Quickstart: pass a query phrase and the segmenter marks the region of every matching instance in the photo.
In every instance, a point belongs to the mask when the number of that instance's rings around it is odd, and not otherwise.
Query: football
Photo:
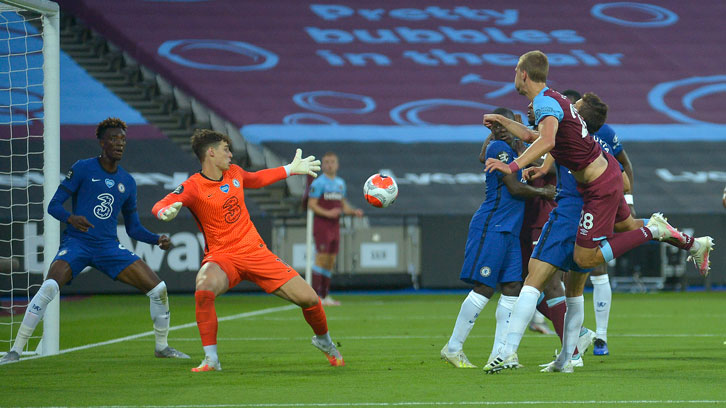
[[[364,197],[368,203],[375,207],[382,208],[387,207],[395,201],[398,195],[398,188],[396,182],[392,177],[380,174],[374,174],[367,179],[364,185]]]

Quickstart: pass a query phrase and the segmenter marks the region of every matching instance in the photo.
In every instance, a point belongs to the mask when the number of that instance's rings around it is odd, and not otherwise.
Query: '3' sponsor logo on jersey
[[[97,197],[100,203],[93,208],[94,215],[100,219],[108,219],[111,215],[113,211],[112,205],[114,201],[114,196],[108,193],[103,193]]]

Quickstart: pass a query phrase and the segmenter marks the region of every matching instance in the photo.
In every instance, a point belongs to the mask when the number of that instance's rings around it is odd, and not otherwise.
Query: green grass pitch
[[[609,333],[610,356],[585,355],[585,366],[572,374],[540,373],[538,364],[550,361],[559,343],[557,337],[526,332],[518,353],[525,368],[486,376],[481,369],[456,369],[440,361],[439,352],[451,333],[464,293],[449,294],[339,295],[343,305],[326,309],[330,331],[346,361],[346,367],[332,367],[310,343],[311,332],[298,308],[270,295],[224,295],[217,299],[221,372],[191,373],[190,369],[201,361],[203,354],[194,318],[194,298],[190,295],[170,295],[172,326],[185,326],[171,331],[169,344],[191,355],[193,360],[154,359],[152,334],[104,345],[95,344],[151,331],[147,299],[143,296],[101,296],[61,301],[61,350],[75,349],[57,356],[31,359],[0,367],[0,406],[170,406],[231,407],[504,406],[714,407],[726,405],[726,292],[634,294],[614,294]],[[487,360],[493,339],[496,296],[482,312],[464,348],[473,363],[482,366]],[[586,295],[586,326],[595,328],[591,297]],[[9,339],[6,325],[0,338]],[[243,317],[224,318],[244,313]]]

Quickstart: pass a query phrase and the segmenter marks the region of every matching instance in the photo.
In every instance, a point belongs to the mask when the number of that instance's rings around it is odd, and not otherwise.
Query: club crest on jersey
[[[503,162],[508,164],[510,157],[508,153],[503,151],[498,154],[498,159]]]
[[[490,276],[491,272],[491,268],[487,266],[483,266],[480,271],[480,275],[485,278]]]
[[[119,183],[118,185],[118,189],[120,193],[124,193],[125,191],[125,185],[124,187],[123,183]]]
[[[238,180],[237,179],[233,179],[233,183],[234,187],[239,188],[240,186],[240,184]]]
[[[112,188],[115,184],[114,180],[110,179],[106,178],[108,179],[105,179],[105,184],[106,184],[108,188]]]
[[[225,184],[225,185],[220,186],[220,190],[225,193],[228,193],[230,188],[229,184]]]

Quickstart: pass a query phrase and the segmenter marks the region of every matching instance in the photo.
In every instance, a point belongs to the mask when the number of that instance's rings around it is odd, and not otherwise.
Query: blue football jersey
[[[554,163],[557,167],[557,194],[555,199],[559,206],[562,205],[562,201],[568,200],[569,201],[576,201],[581,208],[583,201],[582,196],[577,189],[577,182],[569,169],[561,165]],[[579,210],[578,215],[579,217]]]
[[[522,226],[525,201],[511,195],[502,180],[504,174],[498,171],[486,173],[486,198],[474,215],[470,224],[470,229],[476,229],[484,231],[491,231],[510,232],[518,236]],[[486,158],[493,158],[509,164],[517,157],[515,152],[507,143],[494,139],[486,148]],[[521,170],[517,172],[517,177],[521,180]]]
[[[603,124],[601,128],[596,132],[594,136],[598,138],[602,145],[603,142],[607,144],[610,148],[611,152],[610,153],[614,156],[616,156],[622,152],[623,148],[619,141],[617,136],[614,130],[608,124]]]
[[[98,158],[92,158],[77,161],[72,167],[59,187],[66,190],[72,197],[72,214],[84,216],[94,227],[85,232],[81,232],[69,224],[64,233],[76,238],[89,241],[110,240],[117,240],[117,227],[119,213],[130,214],[136,211],[136,186],[134,178],[119,165],[115,173],[109,173],[102,168]]]

